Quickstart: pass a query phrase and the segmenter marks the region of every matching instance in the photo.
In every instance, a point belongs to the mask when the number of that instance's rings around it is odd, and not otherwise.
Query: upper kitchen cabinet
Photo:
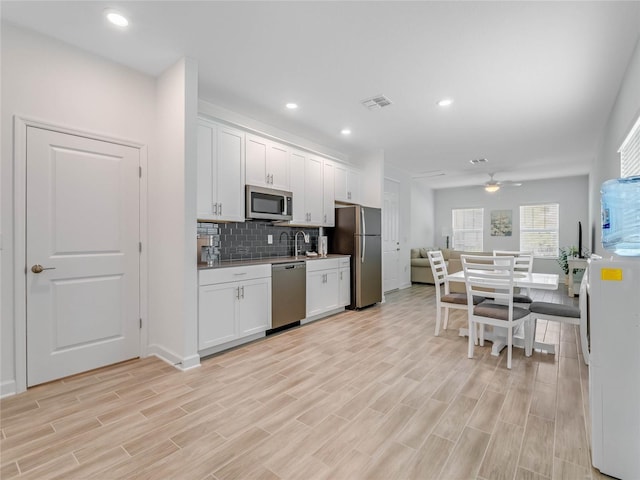
[[[335,224],[335,167],[334,163],[328,160],[323,160],[323,219],[322,226],[329,227],[333,227]]]
[[[361,175],[359,171],[341,164],[335,163],[335,200],[341,202],[356,204],[360,202],[360,191]]]
[[[244,154],[245,136],[244,132],[208,121],[204,119],[198,119],[198,126],[197,170],[198,174],[197,195],[197,218],[201,220],[226,221],[233,221],[240,222],[244,221]]]
[[[295,225],[308,225],[319,226],[323,224],[323,186],[322,182],[323,164],[322,160],[300,151],[294,150],[290,156],[291,180],[291,190],[293,193],[293,218],[291,223]]]
[[[283,145],[264,138],[248,134],[246,136],[246,184],[266,187],[288,191],[290,187],[289,178],[289,150]]]

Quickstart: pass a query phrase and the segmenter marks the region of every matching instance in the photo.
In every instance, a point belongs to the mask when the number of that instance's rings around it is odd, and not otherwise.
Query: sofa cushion
[[[463,251],[451,250],[450,255],[450,259],[460,259],[460,256],[463,255],[486,256],[491,256],[493,252],[477,252]]]
[[[420,257],[423,258],[428,258],[428,251],[430,251],[426,248],[420,248]]]
[[[431,268],[429,259],[427,258],[415,258],[411,259],[411,266],[414,267],[420,267]]]
[[[412,259],[416,258],[420,258],[420,249],[418,248],[412,248],[410,252],[410,258]]]

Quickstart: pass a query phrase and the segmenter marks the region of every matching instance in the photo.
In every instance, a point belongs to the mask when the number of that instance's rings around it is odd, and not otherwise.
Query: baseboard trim
[[[200,356],[197,354],[184,358],[179,356],[167,349],[159,345],[155,344],[153,345],[149,345],[147,349],[147,355],[154,356],[171,365],[177,369],[182,371],[201,366],[200,365]]]
[[[16,384],[15,380],[9,380],[11,381],[7,381],[0,383],[0,398],[16,395],[17,391],[16,390]]]

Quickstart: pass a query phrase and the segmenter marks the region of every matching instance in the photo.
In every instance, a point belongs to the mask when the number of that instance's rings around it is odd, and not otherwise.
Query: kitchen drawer
[[[307,260],[306,265],[307,272],[311,272],[332,269],[338,269],[340,265],[341,258],[333,258],[329,259],[319,259]]]
[[[208,269],[199,271],[199,286],[214,284],[250,280],[260,278],[271,277],[271,264],[264,265],[260,265],[222,268]]]
[[[341,268],[344,267],[350,267],[350,257],[345,257],[347,258],[340,258],[339,261],[340,262],[339,265]]]

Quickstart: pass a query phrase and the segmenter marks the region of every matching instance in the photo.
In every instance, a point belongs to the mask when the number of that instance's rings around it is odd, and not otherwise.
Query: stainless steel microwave
[[[286,221],[292,219],[292,200],[293,194],[290,192],[261,187],[250,185],[246,185],[246,219],[260,219]]]

